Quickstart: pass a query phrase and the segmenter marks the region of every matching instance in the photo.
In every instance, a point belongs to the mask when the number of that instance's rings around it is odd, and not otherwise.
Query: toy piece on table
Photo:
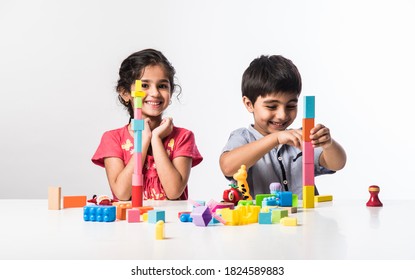
[[[282,191],[282,187],[280,183],[276,182],[272,182],[274,183],[271,183],[269,187],[270,189],[270,194],[277,195],[275,194],[279,191]]]
[[[155,239],[158,240],[163,240],[165,237],[165,228],[164,224],[165,224],[163,220],[160,220],[156,222],[155,231]]]
[[[158,221],[163,220],[161,221],[165,222],[165,211],[163,210],[151,210],[147,212],[148,216],[148,222],[151,223],[156,224]]]
[[[209,207],[215,207],[219,204],[213,201],[209,201],[208,206],[201,205],[197,202],[190,199],[187,200],[192,203],[194,208],[190,216],[191,216],[193,223],[198,226],[207,226],[212,219],[213,218],[222,223],[222,224],[226,224],[226,221],[219,215],[212,211],[213,210]],[[195,222],[195,218],[196,216],[196,220]]]
[[[297,218],[293,217],[284,217],[280,219],[280,224],[284,225],[285,226],[297,226]]]
[[[378,196],[379,192],[380,192],[380,188],[378,186],[374,185],[373,185],[369,187],[370,198],[368,202],[367,201],[366,206],[371,207],[382,207],[383,205]]]
[[[118,200],[116,199],[112,199],[108,196],[107,195],[103,195],[97,196],[95,193],[92,198],[92,199],[87,200],[88,203],[92,203],[96,205],[112,205],[113,202],[118,202]]]
[[[79,208],[83,207],[87,205],[87,197],[85,196],[63,196],[63,208]]]
[[[315,198],[315,202],[326,202],[331,201],[333,200],[333,196],[331,195],[316,195]]]
[[[193,220],[191,216],[191,212],[182,212],[179,217],[179,220],[182,222],[192,222]]]
[[[252,196],[250,195],[250,191],[249,186],[246,179],[247,179],[247,174],[246,165],[241,165],[240,169],[233,175],[233,178],[237,181],[237,185],[239,190],[242,194],[244,200],[252,200]]]
[[[127,219],[128,223],[135,223],[140,222],[140,210],[136,208],[130,208],[132,209],[127,209]]]
[[[310,130],[314,127],[315,121],[315,96],[304,96],[304,106],[302,134],[302,152],[303,158],[302,162],[303,176],[303,208],[314,208],[314,197],[315,193],[314,178],[315,177],[314,170],[314,149],[310,137]]]
[[[49,187],[48,190],[48,209],[51,210],[60,210],[61,208],[61,187]]]
[[[84,220],[84,221],[99,222],[112,222],[116,220],[116,207],[114,206],[91,205],[88,205],[83,208],[84,210],[83,214]]]
[[[224,191],[223,195],[223,199],[224,201],[234,203],[232,204],[237,205],[239,201],[244,199],[242,194],[239,190],[237,185],[233,184],[229,184],[229,185],[231,188]]]

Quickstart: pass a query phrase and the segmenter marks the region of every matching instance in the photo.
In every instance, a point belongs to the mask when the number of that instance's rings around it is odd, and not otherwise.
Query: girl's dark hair
[[[292,62],[292,61],[283,57],[284,56],[277,55],[267,56],[263,55],[253,60],[243,74],[242,81],[242,96],[248,97],[253,105],[259,96],[264,97],[271,93],[288,93],[299,94],[301,93],[302,85],[301,76],[296,66]]]
[[[131,93],[131,87],[137,79],[141,79],[144,73],[144,69],[148,66],[152,66],[159,65],[163,67],[166,75],[168,78],[170,83],[171,93],[173,94],[176,88],[176,84],[174,84],[174,80],[176,72],[173,66],[163,54],[159,51],[152,49],[145,49],[134,53],[127,57],[122,63],[119,70],[119,79],[117,83],[116,90],[118,93],[125,92]],[[125,102],[119,94],[118,99],[120,102],[128,111],[131,119],[134,118],[134,110],[131,102]]]

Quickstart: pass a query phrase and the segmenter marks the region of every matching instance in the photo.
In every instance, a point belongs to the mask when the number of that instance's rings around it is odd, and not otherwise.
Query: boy
[[[246,128],[241,128],[232,132],[220,158],[220,167],[224,175],[230,180],[242,165],[246,165],[248,172],[247,180],[252,198],[257,194],[265,194],[270,192],[269,186],[273,182],[280,182],[284,191],[290,191],[298,195],[299,199],[302,199],[302,157],[301,149],[302,139],[302,129],[287,129],[293,122],[297,115],[297,105],[302,86],[301,77],[297,67],[289,60],[279,55],[263,56],[253,60],[242,76],[242,100],[246,108],[254,116],[254,124]],[[310,138],[315,149],[315,176],[332,173],[343,168],[346,162],[346,154],[343,148],[331,137],[330,130],[322,124],[317,124],[310,132]]]

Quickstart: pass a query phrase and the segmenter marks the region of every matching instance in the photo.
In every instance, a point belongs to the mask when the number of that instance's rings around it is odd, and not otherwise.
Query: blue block
[[[270,197],[265,197],[262,201],[262,206],[263,208],[267,206],[278,206],[277,200],[278,199],[274,196]]]
[[[315,96],[304,96],[304,114],[303,118],[315,118]]]
[[[141,153],[142,151],[142,131],[138,130],[136,131],[134,131],[134,152],[137,153]]]
[[[144,130],[144,120],[140,119],[132,119],[131,122],[131,129],[134,131],[139,131],[137,130],[141,131]]]
[[[292,205],[292,192],[284,191],[285,192],[280,191],[282,192],[277,192],[277,205],[281,207],[291,207]]]
[[[101,222],[112,222],[116,220],[116,207],[114,206],[92,205],[86,205],[88,206],[84,206],[84,211],[83,215],[84,217],[84,221]]]
[[[271,221],[272,213],[273,212],[261,212],[259,213],[258,222],[260,224],[272,224],[272,219]]]
[[[147,212],[148,214],[148,223],[152,223],[154,224],[161,220],[164,222],[165,222],[165,211],[163,210],[151,210]]]

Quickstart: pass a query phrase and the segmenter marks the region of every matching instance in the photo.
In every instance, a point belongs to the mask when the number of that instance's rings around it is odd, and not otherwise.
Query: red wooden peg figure
[[[382,207],[383,205],[381,201],[379,199],[378,194],[380,190],[379,186],[373,185],[369,187],[370,198],[368,202],[367,201],[366,206],[371,207]]]

